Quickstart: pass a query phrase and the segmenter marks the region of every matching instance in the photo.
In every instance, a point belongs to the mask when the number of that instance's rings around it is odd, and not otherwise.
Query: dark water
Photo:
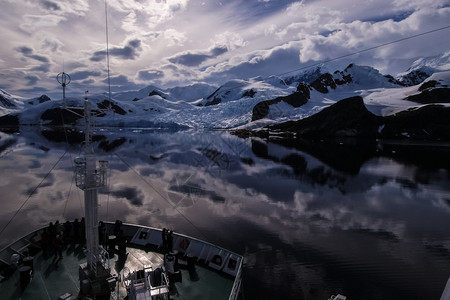
[[[245,299],[327,299],[330,295],[340,293],[352,299],[439,299],[450,272],[450,146],[443,143],[395,143],[387,141],[344,140],[322,141],[266,141],[262,139],[241,139],[226,132],[166,132],[159,130],[104,130],[96,131],[94,145],[98,158],[110,161],[109,191],[100,194],[100,219],[117,220],[159,227],[165,227],[216,243],[243,255],[245,259],[243,289]],[[0,134],[0,166],[2,171],[0,185],[0,229],[6,228],[0,236],[0,244],[4,246],[15,237],[53,221],[80,218],[83,212],[82,193],[73,183],[72,161],[80,152],[81,134],[73,132],[68,135],[25,127],[21,132],[13,135]]]

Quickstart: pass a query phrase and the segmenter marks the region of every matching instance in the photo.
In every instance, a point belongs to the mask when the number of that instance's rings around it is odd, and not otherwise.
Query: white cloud
[[[59,52],[59,51],[63,45],[63,44],[60,39],[57,38],[53,36],[49,35],[42,33],[44,34],[38,35],[38,39],[41,41],[40,46],[41,49],[50,51],[51,52]]]
[[[318,35],[313,35],[299,36],[303,42],[300,51],[300,58],[302,62],[313,60],[317,60],[328,59],[356,52],[380,45],[388,43],[429,30],[430,26],[425,25],[432,19],[434,20],[434,26],[445,26],[444,20],[450,19],[450,8],[445,8],[438,10],[422,10],[412,14],[405,19],[398,22],[391,20],[387,20],[379,22],[365,22],[357,20],[349,23],[344,23],[338,24],[335,31],[326,36]],[[429,45],[424,44],[420,47],[420,43],[415,47],[411,48],[409,43],[396,43],[373,51],[375,58],[384,58],[388,59],[391,54],[395,60],[395,55],[415,57],[413,56],[427,55],[421,53],[420,48],[424,47],[429,51],[430,49]],[[444,46],[438,52],[444,52]]]
[[[275,24],[271,24],[265,28],[264,33],[266,36],[271,35],[273,35],[276,31],[277,33],[277,25]]]
[[[89,10],[90,9],[89,0],[73,0],[69,1],[55,1],[56,4],[61,7],[62,12],[64,13],[73,14],[79,16],[84,16]],[[47,0],[48,1],[41,1],[44,2],[52,2]]]
[[[183,44],[187,39],[185,33],[178,31],[175,29],[166,29],[163,34],[165,39],[169,41],[168,42],[167,46],[172,46],[176,45],[178,46],[182,46]]]
[[[45,27],[53,27],[58,25],[58,24],[66,19],[65,17],[56,15],[24,15],[23,17],[24,21],[20,26],[21,29],[29,33],[32,33],[39,29],[41,29]]]
[[[188,0],[175,0],[167,1],[153,0],[139,1],[119,0],[109,1],[109,5],[114,9],[119,12],[130,14],[130,11],[142,13],[146,18],[146,22],[149,28],[153,28],[158,25],[167,21],[174,17],[175,13],[182,10],[186,8]]]
[[[202,2],[183,0],[108,0],[109,41],[111,49],[125,48],[130,40],[140,40],[139,52],[124,65],[117,55],[111,59],[112,72],[136,79],[140,71],[151,70],[164,70],[165,76],[173,84],[194,80],[219,80],[216,85],[229,78],[275,75],[308,65],[315,62],[345,55],[440,27],[448,26],[450,11],[448,0],[435,0],[431,3],[417,0],[364,0],[356,2],[352,0],[278,1],[250,1],[230,0],[221,4],[215,1]],[[54,77],[52,73],[62,68],[62,61],[69,65],[75,62],[94,68],[104,69],[105,62],[93,63],[89,60],[94,53],[105,49],[105,30],[104,1],[73,0],[69,2],[49,0],[26,0],[4,1],[0,17],[3,41],[0,45],[4,70],[37,68],[17,56],[15,48],[26,45],[40,55],[50,58],[48,78]],[[448,51],[450,43],[445,30],[418,38],[391,45],[352,57],[356,63],[374,65],[386,72],[404,71],[410,63],[422,56],[429,56]],[[177,72],[165,70],[168,65],[173,65],[169,60],[177,57],[184,66],[177,66]],[[38,74],[27,74],[41,77],[39,84],[45,82],[45,77]],[[17,81],[16,86],[21,86],[21,82]]]
[[[128,32],[132,32],[137,30],[141,28],[140,27],[138,23],[137,25],[137,15],[135,11],[130,11],[124,18],[122,22],[122,29],[123,29]]]
[[[230,51],[232,51],[238,48],[245,46],[247,43],[240,34],[235,32],[226,31],[215,35],[213,39],[211,41],[212,43],[218,46],[226,46],[226,48]]]
[[[286,8],[286,13],[291,15],[296,13],[301,9],[305,7],[304,1],[302,0],[303,1],[298,1],[291,4]]]

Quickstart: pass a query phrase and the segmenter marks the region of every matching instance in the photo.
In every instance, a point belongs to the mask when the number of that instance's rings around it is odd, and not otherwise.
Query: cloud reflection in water
[[[359,155],[351,170],[340,168],[340,164],[324,164],[321,156],[314,156],[311,148],[307,151],[260,141],[242,140],[223,132],[213,133],[193,133],[189,132],[128,134],[122,131],[120,137],[111,132],[111,140],[123,137],[128,139],[110,154],[97,150],[99,158],[109,160],[111,166],[109,193],[103,191],[99,196],[101,219],[113,221],[117,219],[132,223],[169,228],[225,246],[246,256],[246,285],[250,286],[249,298],[271,297],[276,289],[287,298],[304,298],[317,299],[342,290],[356,299],[366,295],[380,293],[387,299],[436,295],[450,271],[450,243],[449,168],[434,169],[403,162],[394,157],[381,155],[370,157]],[[50,221],[80,218],[83,211],[82,194],[72,182],[72,161],[77,151],[71,150],[72,154],[65,157],[27,203],[4,234],[8,238],[45,225]],[[0,160],[0,167],[5,171],[0,186],[2,196],[0,225],[4,226],[25,198],[26,192],[37,185],[52,165],[63,153],[64,144],[41,141],[34,141],[36,148],[24,145],[19,151],[10,152]],[[40,169],[32,169],[33,162],[40,162]],[[50,151],[41,150],[38,145],[45,145]]]

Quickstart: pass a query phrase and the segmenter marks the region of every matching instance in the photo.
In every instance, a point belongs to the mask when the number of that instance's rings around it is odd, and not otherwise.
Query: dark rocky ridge
[[[328,87],[333,88],[331,89],[336,89],[336,83],[333,78],[331,74],[327,73],[323,74],[312,83],[311,82],[311,87],[312,87],[319,92],[324,93],[322,94],[328,93]]]
[[[164,96],[162,92],[156,90],[152,90],[154,91],[150,92],[148,96],[160,96],[161,98],[166,99],[166,97]]]
[[[438,103],[450,103],[450,89],[448,88],[431,88],[433,89],[428,89],[421,91],[421,93],[409,96],[404,100],[406,100],[414,102],[423,104]]]
[[[51,100],[51,98],[46,95],[41,95],[38,99],[39,103],[43,103]]]
[[[38,105],[46,102],[51,101],[51,98],[44,94],[37,98],[29,100],[27,103],[30,105]]]
[[[289,132],[294,132],[299,135],[305,137],[374,137],[378,135],[378,128],[383,122],[382,118],[374,115],[367,110],[361,97],[357,96],[342,100],[318,113],[307,118],[296,121],[291,121],[276,125],[270,126],[268,129]]]
[[[403,111],[393,115],[385,117],[376,116],[367,110],[361,97],[357,96],[341,100],[333,105],[307,118],[295,121],[290,121],[275,125],[269,126],[260,130],[253,131],[241,130],[234,131],[234,134],[244,137],[253,136],[270,137],[275,130],[277,138],[282,139],[283,137],[280,132],[290,139],[311,138],[315,139],[332,138],[346,138],[350,137],[355,138],[379,138],[398,139],[439,140],[450,140],[450,107],[436,104],[427,105],[422,107]]]
[[[100,109],[104,110],[111,109],[116,113],[120,115],[125,115],[126,113],[126,111],[116,104],[108,100],[103,100],[102,102],[97,104],[97,107]]]
[[[438,81],[434,80],[429,80],[420,85],[418,89],[418,94],[411,95],[405,98],[405,100],[411,101],[423,104],[438,103],[450,103],[450,88],[446,85]]]
[[[206,100],[205,106],[216,105],[222,102],[221,98],[217,96],[221,88],[218,88],[210,95],[206,98],[207,102]]]
[[[71,124],[73,125],[82,117],[67,110],[56,107],[58,108],[49,109],[44,112],[41,116],[41,120],[45,122],[47,120],[46,124],[49,125],[57,126],[61,126],[65,124]],[[71,109],[75,111],[77,111],[81,116],[83,113],[83,109],[81,108],[79,109]]]
[[[404,86],[410,86],[417,85],[421,83],[434,73],[429,70],[427,71],[418,69],[420,70],[414,70],[410,72],[399,80],[395,80],[395,82]]]
[[[419,108],[402,111],[394,115],[388,116],[384,118],[385,122],[385,126],[381,132],[383,137],[390,138],[405,138],[429,140],[450,140],[450,107],[446,107],[438,104],[431,104]]]
[[[279,97],[275,99],[271,100],[263,101],[254,106],[252,114],[252,121],[256,121],[265,117],[269,114],[271,105],[279,103],[283,101],[289,104],[294,107],[299,107],[302,105],[306,104],[310,96],[310,90],[309,86],[303,83],[300,83],[296,90],[293,94],[283,97]]]

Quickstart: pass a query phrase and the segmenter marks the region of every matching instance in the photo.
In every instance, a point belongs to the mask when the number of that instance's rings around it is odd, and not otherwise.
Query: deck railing
[[[187,238],[192,241],[197,241],[205,245],[211,246],[215,248],[219,248],[225,251],[230,254],[234,255],[240,258],[237,267],[237,271],[235,276],[234,274],[234,280],[232,288],[230,293],[229,300],[235,300],[239,298],[242,281],[243,257],[231,251],[205,241],[179,233],[175,233],[174,236],[182,239]],[[161,232],[161,229],[151,227],[132,224],[127,224],[123,223],[124,229],[130,227],[135,229],[132,234],[135,234],[139,228],[145,228],[151,231]],[[111,222],[105,222],[105,224],[111,228],[111,227],[115,225]],[[128,232],[125,234],[129,234],[132,232]],[[151,233],[145,232],[149,234]]]
[[[240,261],[236,275],[233,285],[230,295],[229,300],[237,300],[239,295],[241,286],[242,278],[242,274],[243,260],[240,260]]]
[[[25,241],[29,242],[35,238],[39,238],[43,228],[40,228],[24,236],[18,240],[6,246],[0,250],[0,261],[4,260],[6,265],[9,265],[9,256],[5,256],[2,254],[11,255],[8,250],[21,253],[13,246],[20,245]],[[236,274],[234,280],[232,288],[230,293],[229,300],[237,300],[239,296],[242,283],[243,257],[232,252],[228,250],[225,251],[240,257]],[[155,228],[130,224],[123,224],[125,231],[131,231],[125,234],[134,234],[138,228],[148,228],[157,231],[162,231]],[[104,222],[109,228],[111,231],[114,225],[112,222]],[[191,240],[199,241],[205,244],[213,245],[209,243],[195,238],[189,237]],[[184,235],[180,234],[175,234],[184,237],[188,237]],[[33,241],[31,244],[35,244]],[[132,230],[125,230],[130,229]]]

